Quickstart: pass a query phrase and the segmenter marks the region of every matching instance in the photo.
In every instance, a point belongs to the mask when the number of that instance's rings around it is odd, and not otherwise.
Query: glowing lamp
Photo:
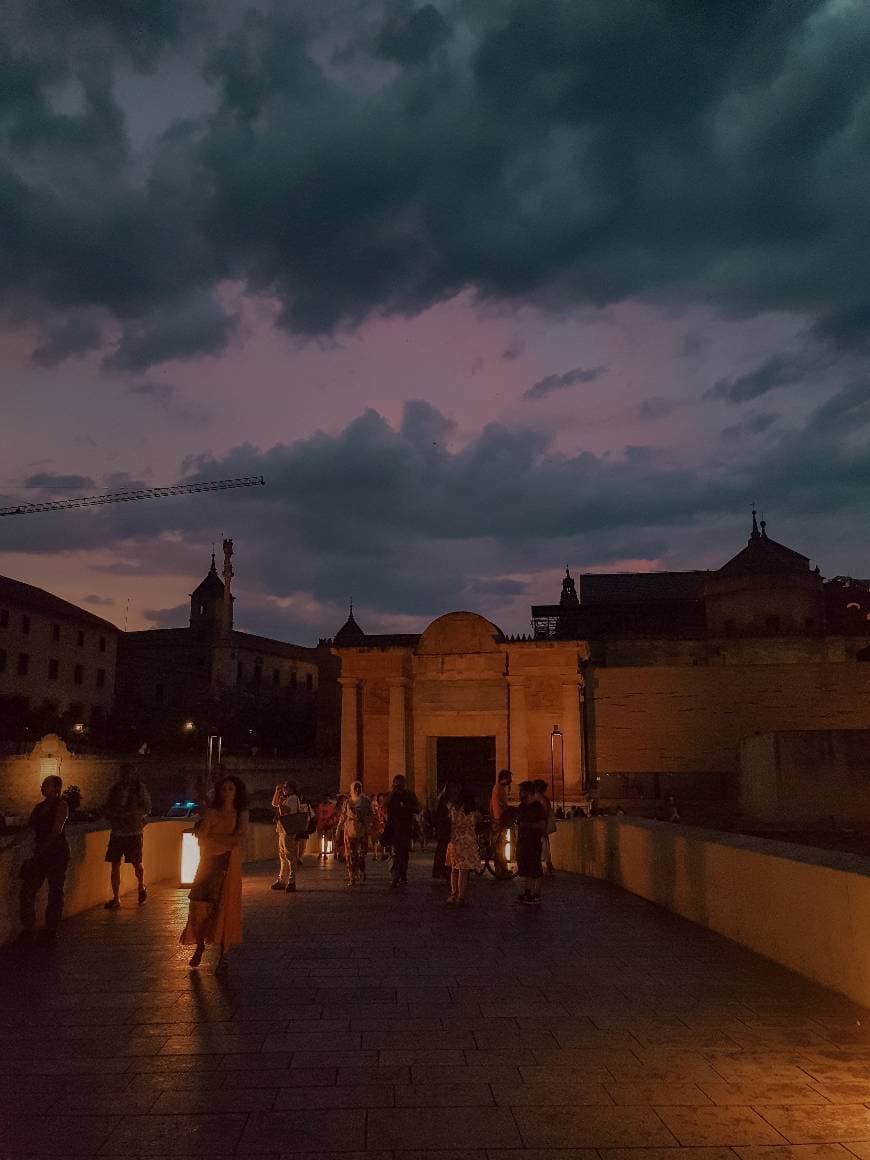
[[[325,857],[334,853],[334,843],[333,838],[324,833],[321,837],[321,856]]]
[[[184,732],[190,733],[194,730],[195,724],[193,720],[189,719],[184,722],[182,727]]]
[[[187,830],[182,833],[180,875],[180,886],[189,886],[193,883],[200,860],[200,852],[199,843],[193,830]]]
[[[81,722],[76,722],[72,728],[74,733],[79,734],[84,733],[84,724]]]
[[[512,845],[511,840],[511,831],[509,827],[505,832],[504,858],[506,862],[510,862]]]

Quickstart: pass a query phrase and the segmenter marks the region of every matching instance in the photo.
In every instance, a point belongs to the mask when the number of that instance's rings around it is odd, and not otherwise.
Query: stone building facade
[[[330,713],[337,718],[336,663],[328,648],[302,646],[236,630],[233,624],[235,597],[231,594],[233,544],[225,540],[223,576],[218,575],[214,554],[207,575],[190,596],[189,626],[176,629],[155,629],[124,633],[120,639],[117,680],[119,713],[130,719],[146,738],[162,719],[189,718],[196,727],[222,731],[229,715],[243,715],[254,737],[261,727],[272,736],[288,721],[317,741],[320,752],[329,747]]]
[[[673,793],[683,798],[721,799],[733,792],[739,740],[751,735],[793,729],[857,729],[870,727],[870,663],[870,624],[865,613],[846,613],[845,588],[829,588],[804,556],[771,540],[755,518],[747,546],[718,571],[579,576],[579,589],[567,572],[559,605],[532,606],[532,635],[509,638],[481,615],[457,611],[437,618],[421,635],[366,635],[351,615],[331,643],[341,662],[341,784],[361,775],[370,791],[386,788],[393,773],[406,772],[418,793],[430,800],[445,777],[458,775],[484,793],[500,767],[510,767],[516,780],[539,776],[550,782],[556,799],[571,802],[592,797],[615,800],[660,799]]]
[[[6,577],[0,577],[0,697],[34,710],[48,704],[58,715],[65,715],[86,727],[103,721],[111,707],[115,688],[117,640],[120,632],[113,624],[40,588]]]

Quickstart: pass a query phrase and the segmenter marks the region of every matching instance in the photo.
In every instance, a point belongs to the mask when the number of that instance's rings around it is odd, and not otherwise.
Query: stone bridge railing
[[[640,819],[593,818],[561,822],[550,843],[557,868],[608,880],[870,1007],[870,859],[854,855]]]
[[[65,887],[65,916],[71,916],[101,904],[110,896],[109,869],[104,860],[108,835],[106,825],[97,824],[68,827],[71,856]],[[191,827],[191,821],[156,820],[145,827],[143,860],[146,884],[180,880],[182,833]],[[19,931],[18,913],[19,867],[32,851],[32,836],[19,845],[10,846],[8,838],[0,840],[0,944],[10,942]],[[249,827],[246,861],[261,861],[277,857],[274,825],[255,823]],[[136,885],[132,869],[122,864],[122,892],[133,893]],[[44,890],[37,906],[39,914],[44,901]]]

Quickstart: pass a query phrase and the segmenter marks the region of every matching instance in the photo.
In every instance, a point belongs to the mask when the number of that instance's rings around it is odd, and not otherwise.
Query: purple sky
[[[307,643],[336,631],[351,596],[367,630],[415,629],[447,609],[474,608],[512,632],[527,630],[529,603],[557,599],[564,564],[577,571],[717,567],[744,544],[753,499],[766,510],[770,534],[811,556],[825,574],[870,575],[867,541],[870,303],[867,290],[870,9],[855,1],[767,3],[702,4],[533,0],[423,4],[345,0],[254,9],[154,1],[142,26],[112,7],[52,0],[48,22],[20,0],[0,20],[0,64],[11,79],[0,104],[0,352],[4,390],[2,503],[253,472],[267,477],[267,489],[0,521],[0,570],[93,609],[131,628],[183,623],[187,595],[206,571],[212,542],[235,537],[237,626]]]

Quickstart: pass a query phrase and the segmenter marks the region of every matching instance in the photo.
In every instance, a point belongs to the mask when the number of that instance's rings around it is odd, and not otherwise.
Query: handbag
[[[308,832],[309,816],[307,810],[301,810],[294,812],[280,815],[280,823],[285,834],[289,836],[298,837],[306,835]]]
[[[189,894],[189,901],[194,902],[203,902],[215,904],[219,902],[225,878],[229,867],[230,852],[212,856],[201,862]]]

